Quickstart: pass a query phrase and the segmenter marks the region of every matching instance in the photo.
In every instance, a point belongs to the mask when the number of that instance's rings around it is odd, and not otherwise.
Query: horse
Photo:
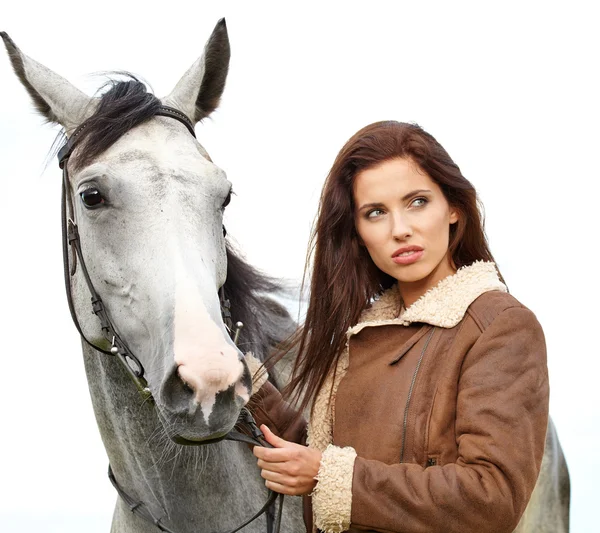
[[[90,98],[55,73],[24,55],[6,34],[2,33],[14,70],[40,112],[50,121],[62,125],[68,138],[79,137],[62,163],[66,169],[64,210],[65,240],[79,243],[79,252],[65,252],[66,283],[73,315],[81,335],[86,372],[96,418],[111,466],[111,476],[120,493],[114,512],[111,533],[148,532],[148,523],[131,511],[133,506],[144,506],[164,532],[227,531],[241,524],[268,497],[247,445],[221,441],[204,448],[193,445],[219,440],[234,426],[252,391],[250,372],[243,355],[231,339],[226,324],[234,319],[246,325],[239,333],[239,346],[251,349],[261,360],[297,327],[284,308],[267,296],[282,287],[247,264],[226,240],[222,215],[230,197],[231,185],[193,135],[193,126],[216,110],[226,82],[230,50],[225,21],[218,22],[201,55],[166,98],[159,99],[146,92],[145,86],[134,78],[114,83],[101,97]],[[555,427],[550,419],[541,473],[529,504],[514,533],[569,532],[569,474]],[[281,530],[288,532],[304,531],[298,499],[285,506]],[[95,315],[90,312],[90,287],[101,296],[103,310]],[[246,532],[264,531],[267,520],[263,515],[242,530]],[[110,354],[120,357],[121,365],[117,364]]]
[[[231,195],[231,183],[194,136],[194,125],[217,109],[226,81],[231,52],[225,20],[218,21],[200,56],[166,98],[158,99],[135,76],[113,80],[101,96],[89,97],[60,76],[22,53],[6,32],[2,34],[14,71],[46,120],[60,124],[69,140],[62,158],[64,183],[63,210],[66,288],[73,317],[81,335],[86,374],[97,424],[109,459],[111,480],[119,492],[111,527],[111,533],[145,533],[149,531],[218,532],[233,531],[263,507],[269,495],[248,443],[220,440],[234,428],[252,392],[252,376],[244,353],[251,350],[259,362],[296,328],[288,312],[269,296],[281,290],[283,285],[249,265],[225,237],[223,213]],[[300,498],[287,498],[283,510],[281,531],[303,531]],[[263,532],[274,519],[267,511],[241,530],[250,533]],[[244,325],[235,344],[227,327],[239,321]]]
[[[568,533],[570,525],[570,480],[567,463],[561,446],[555,426],[551,418],[549,416],[545,447],[540,473],[529,502],[514,533]]]

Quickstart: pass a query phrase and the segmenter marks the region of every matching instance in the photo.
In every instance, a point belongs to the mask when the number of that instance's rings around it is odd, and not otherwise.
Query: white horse
[[[193,125],[209,115],[218,104],[225,85],[230,53],[225,21],[219,21],[206,45],[203,56],[186,72],[169,95],[159,100],[134,78],[112,83],[112,87],[99,98],[90,98],[61,77],[20,52],[8,35],[2,34],[15,72],[46,119],[61,125],[75,147],[65,162],[65,238],[70,240],[74,251],[66,253],[66,269],[73,314],[82,335],[85,366],[95,414],[114,476],[122,492],[114,511],[112,533],[138,533],[161,530],[183,533],[232,531],[261,508],[268,496],[249,445],[226,440],[205,446],[189,446],[222,437],[234,426],[252,391],[251,376],[243,354],[232,340],[222,317],[223,309],[245,325],[238,343],[263,359],[270,347],[287,336],[294,325],[286,311],[262,294],[277,289],[277,284],[253,270],[226,245],[222,214],[230,198],[231,184],[193,136]],[[281,531],[303,531],[299,499],[287,498]],[[267,519],[264,514],[242,530],[246,532],[265,532]],[[96,292],[103,302],[104,312],[91,313],[90,296]],[[157,526],[142,520],[141,515],[157,521]],[[143,390],[141,397],[130,378]],[[75,254],[76,242],[80,243],[80,255]]]

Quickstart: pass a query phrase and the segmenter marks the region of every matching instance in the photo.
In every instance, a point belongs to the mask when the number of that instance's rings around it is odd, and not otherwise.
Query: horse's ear
[[[68,135],[93,112],[94,105],[90,105],[94,99],[89,97],[75,87],[69,82],[49,69],[22,53],[6,32],[0,32],[14,70],[17,76],[30,95],[36,108],[48,121],[61,124]]]
[[[224,89],[229,66],[230,54],[230,46],[225,19],[221,19],[215,27],[211,36],[207,42],[203,54],[183,76],[169,96],[163,99],[165,104],[179,109],[196,123],[209,115],[217,108]]]

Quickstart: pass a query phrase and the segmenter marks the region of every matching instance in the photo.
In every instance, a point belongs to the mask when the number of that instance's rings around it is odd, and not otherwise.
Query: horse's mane
[[[265,295],[285,292],[283,283],[267,276],[250,265],[227,242],[227,280],[224,286],[225,297],[230,300],[233,324],[239,321],[245,325],[240,333],[239,342],[240,349],[244,352],[252,351],[259,359],[264,360],[273,347],[291,334],[295,327],[295,323],[285,308],[274,300]],[[122,81],[111,79],[100,90],[110,87],[101,96],[94,114],[84,122],[85,126],[79,135],[78,144],[82,147],[78,151],[75,163],[77,167],[85,166],[116,142],[120,137],[134,127],[153,117],[162,103],[156,96],[148,92],[146,85],[129,73],[116,73],[127,78]]]
[[[235,327],[236,322],[241,321],[244,325],[240,333],[238,344],[243,353],[250,351],[260,359],[264,361],[274,346],[287,339],[295,330],[296,324],[285,307],[267,295],[286,293],[283,282],[267,276],[249,264],[234,251],[228,242],[227,247],[227,279],[224,287],[225,297],[230,300],[231,307],[232,321]]]

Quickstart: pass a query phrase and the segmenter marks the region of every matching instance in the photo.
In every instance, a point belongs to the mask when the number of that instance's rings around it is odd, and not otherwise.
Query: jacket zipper
[[[432,328],[432,329],[426,340],[421,353],[411,381],[404,413],[403,427],[402,434],[402,443],[401,448],[400,463],[403,463],[405,448],[405,442],[406,436],[408,415],[410,402],[417,375],[426,350],[436,328]]]

